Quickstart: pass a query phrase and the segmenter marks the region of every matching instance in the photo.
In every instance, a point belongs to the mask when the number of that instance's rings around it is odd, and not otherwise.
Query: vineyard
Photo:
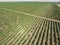
[[[20,2],[0,2],[0,45],[59,45],[60,43],[60,7],[57,6],[57,3],[41,3],[37,2],[39,3],[35,2],[34,3],[32,2],[28,2],[30,3],[26,2],[28,3],[24,2],[26,3],[22,2],[18,3]]]

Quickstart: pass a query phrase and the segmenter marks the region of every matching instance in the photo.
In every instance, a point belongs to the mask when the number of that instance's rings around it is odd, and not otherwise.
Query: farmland
[[[0,45],[59,45],[60,43],[60,7],[57,6],[57,3],[48,3],[34,2],[35,3],[31,2],[0,2]]]

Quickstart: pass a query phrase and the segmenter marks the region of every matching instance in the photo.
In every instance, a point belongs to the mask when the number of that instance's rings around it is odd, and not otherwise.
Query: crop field
[[[43,2],[0,2],[0,45],[59,45],[60,43],[60,7],[56,5],[58,4],[56,3],[49,3],[45,2],[47,3]]]

